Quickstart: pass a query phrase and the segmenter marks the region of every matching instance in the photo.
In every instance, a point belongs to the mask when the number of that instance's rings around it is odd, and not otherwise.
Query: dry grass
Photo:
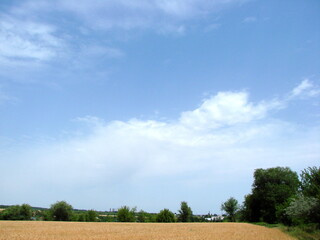
[[[85,239],[92,240],[97,239],[122,240],[126,239],[135,240],[165,240],[169,239],[180,240],[231,240],[292,240],[293,238],[285,234],[279,230],[243,223],[184,223],[165,224],[149,223],[90,223],[68,222],[44,222],[0,221],[0,240],[16,240],[20,239],[27,240],[48,240],[52,239],[59,240],[65,239],[72,240],[80,240]]]

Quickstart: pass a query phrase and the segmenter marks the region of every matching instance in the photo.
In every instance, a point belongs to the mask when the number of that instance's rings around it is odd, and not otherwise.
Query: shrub
[[[176,221],[175,216],[171,211],[167,209],[163,209],[163,211],[162,209],[158,215],[157,214],[156,221],[159,222],[167,223],[170,222],[174,222]]]
[[[128,206],[124,206],[119,209],[117,214],[117,218],[119,222],[135,222],[135,214],[136,208],[132,208],[131,210]]]
[[[72,210],[72,206],[67,203],[68,202],[63,201],[59,201],[54,204],[52,204],[49,211],[51,216],[52,220],[57,221],[70,221],[72,218],[73,213]]]
[[[1,214],[1,219],[6,220],[30,220],[32,215],[32,209],[30,205],[26,204],[22,204],[21,206],[19,205],[12,206],[4,210]]]

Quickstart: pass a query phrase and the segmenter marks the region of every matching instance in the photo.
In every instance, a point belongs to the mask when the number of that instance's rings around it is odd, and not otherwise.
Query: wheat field
[[[244,223],[157,223],[90,223],[68,222],[40,222],[6,221],[0,221],[0,240],[49,240],[53,239],[58,240],[80,240],[84,239],[91,240],[98,239],[121,240],[127,239],[134,240],[200,240],[290,240],[294,239],[277,229],[273,229]]]

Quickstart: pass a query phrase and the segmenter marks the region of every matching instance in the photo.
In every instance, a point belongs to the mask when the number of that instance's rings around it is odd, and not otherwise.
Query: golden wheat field
[[[53,239],[58,240],[66,239],[71,240],[91,240],[98,239],[121,240],[129,239],[132,240],[197,240],[285,240],[294,239],[277,229],[273,229],[242,223],[175,223],[171,224],[159,223],[90,223],[68,222],[33,222],[11,221],[0,221],[0,240],[16,240],[20,239],[27,240],[49,240]]]

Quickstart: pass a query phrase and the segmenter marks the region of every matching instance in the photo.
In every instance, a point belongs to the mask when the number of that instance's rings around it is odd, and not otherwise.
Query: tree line
[[[181,208],[177,215],[167,209],[161,210],[158,214],[148,213],[142,210],[138,213],[135,208],[131,208],[127,206],[124,206],[118,209],[118,211],[100,215],[96,210],[82,211],[84,210],[74,210],[72,206],[65,201],[59,201],[53,204],[52,204],[50,208],[46,210],[34,210],[30,205],[26,204],[11,206],[0,212],[0,220],[32,220],[55,221],[74,221],[87,222],[108,221],[115,222],[113,221],[122,222],[190,222],[195,220],[191,209],[186,202],[181,202]]]
[[[310,224],[315,224],[316,228],[320,228],[320,167],[308,167],[302,171],[299,178],[298,174],[287,167],[276,167],[265,169],[256,169],[254,173],[254,180],[251,193],[245,196],[243,204],[239,205],[237,200],[232,197],[222,204],[221,209],[226,212],[230,221],[255,222],[264,222],[272,224],[277,223],[281,223],[288,226],[294,226]]]
[[[243,204],[239,205],[237,200],[231,197],[221,205],[221,210],[225,212],[227,216],[224,221],[229,221],[278,223],[282,223],[288,226],[306,224],[315,224],[319,229],[320,217],[320,167],[311,167],[304,169],[301,173],[299,178],[298,174],[287,167],[276,167],[265,169],[256,169],[254,172],[254,181],[252,185],[251,193],[245,196]],[[68,221],[107,221],[130,222],[201,222],[206,221],[206,216],[194,216],[192,210],[186,201],[182,201],[177,215],[167,209],[163,209],[158,214],[144,212],[142,209],[139,213],[136,208],[131,208],[127,206],[122,207],[115,212],[106,214],[99,214],[96,210],[82,211],[73,209],[71,205],[64,201],[60,201],[51,205],[50,209],[46,210],[33,210],[30,205],[26,204],[12,206],[0,212],[0,220],[27,220]]]

